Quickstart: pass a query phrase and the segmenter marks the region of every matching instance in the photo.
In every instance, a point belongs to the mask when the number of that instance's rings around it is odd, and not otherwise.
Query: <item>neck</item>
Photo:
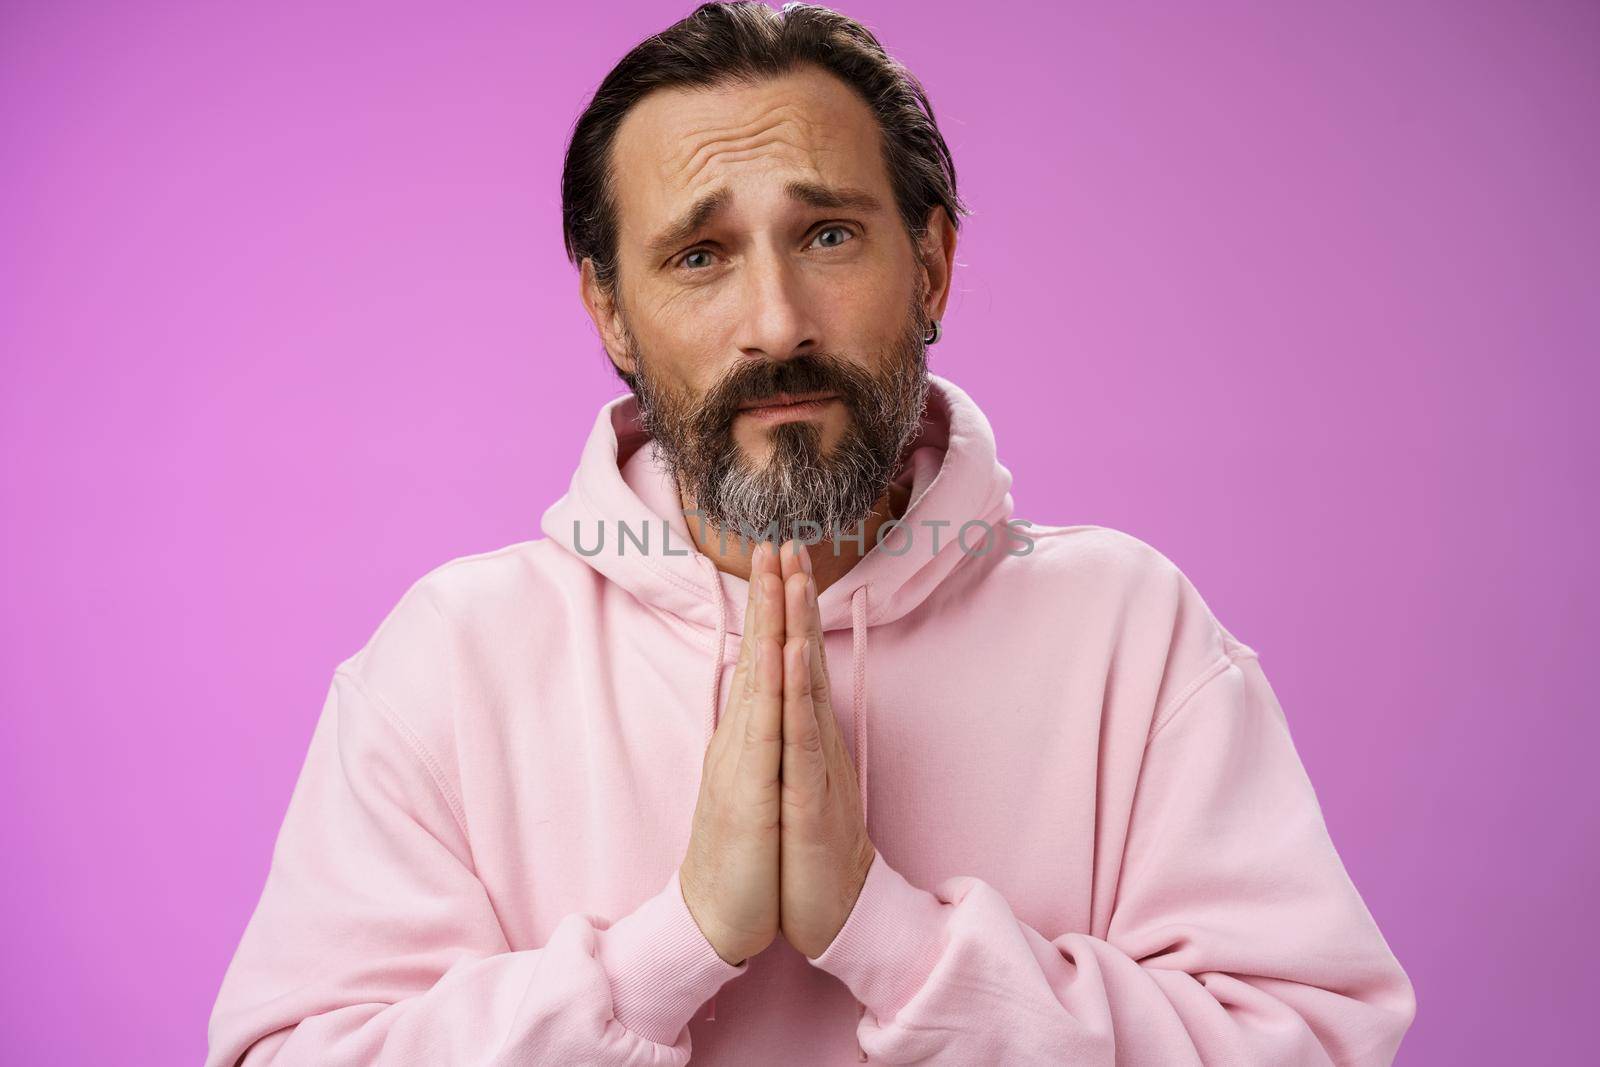
[[[846,574],[877,542],[878,529],[888,520],[902,518],[909,503],[910,490],[892,482],[861,524],[862,534],[858,543],[853,529],[845,531],[849,536],[832,539],[822,539],[808,547],[819,594]],[[751,555],[756,543],[735,532],[724,532],[692,515],[686,517],[691,537],[700,552],[712,559],[720,570],[749,580],[752,570]],[[695,509],[694,501],[679,488],[679,497],[686,512]]]

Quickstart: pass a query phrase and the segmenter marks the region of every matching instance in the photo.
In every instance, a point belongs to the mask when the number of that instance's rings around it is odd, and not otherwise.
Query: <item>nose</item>
[[[766,248],[747,257],[743,273],[742,304],[737,345],[745,358],[782,361],[813,351],[819,343],[819,319],[802,275],[783,255]]]

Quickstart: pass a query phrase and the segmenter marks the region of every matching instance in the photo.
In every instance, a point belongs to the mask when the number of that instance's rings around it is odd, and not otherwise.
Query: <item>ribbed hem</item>
[[[674,871],[665,888],[598,934],[598,958],[611,986],[614,1017],[627,1029],[658,1044],[673,1045],[697,1009],[730,979],[748,971],[748,959],[735,966],[722,959],[700,929],[683,898],[678,870]]]
[[[933,894],[910,883],[887,863],[880,849],[874,859],[857,900],[844,925],[824,952],[807,962],[839,978],[862,1004],[866,1005],[882,1023],[892,1019],[924,984],[943,951],[948,910],[953,910]]]

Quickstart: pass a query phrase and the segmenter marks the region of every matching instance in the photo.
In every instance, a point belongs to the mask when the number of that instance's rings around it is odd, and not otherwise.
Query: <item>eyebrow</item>
[[[724,185],[702,197],[678,219],[649,242],[647,249],[652,258],[664,256],[674,251],[691,238],[732,201],[732,191]],[[785,184],[785,191],[790,198],[813,208],[834,210],[847,209],[875,212],[882,210],[882,201],[875,195],[865,190],[848,187],[835,188],[804,180],[794,180]]]

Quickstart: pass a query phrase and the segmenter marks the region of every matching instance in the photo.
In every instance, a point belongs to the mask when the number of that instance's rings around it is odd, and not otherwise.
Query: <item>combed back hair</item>
[[[787,2],[779,12],[756,0],[704,3],[681,21],[639,43],[609,72],[574,125],[562,173],[563,233],[567,256],[576,265],[590,258],[601,291],[615,296],[618,229],[612,151],[617,129],[633,106],[653,90],[755,83],[812,65],[832,74],[854,89],[874,114],[881,129],[883,151],[901,220],[914,242],[923,239],[929,210],[940,204],[956,228],[968,211],[958,197],[955,168],[924,88],[911,71],[889,56],[873,33],[859,22],[820,5]]]

